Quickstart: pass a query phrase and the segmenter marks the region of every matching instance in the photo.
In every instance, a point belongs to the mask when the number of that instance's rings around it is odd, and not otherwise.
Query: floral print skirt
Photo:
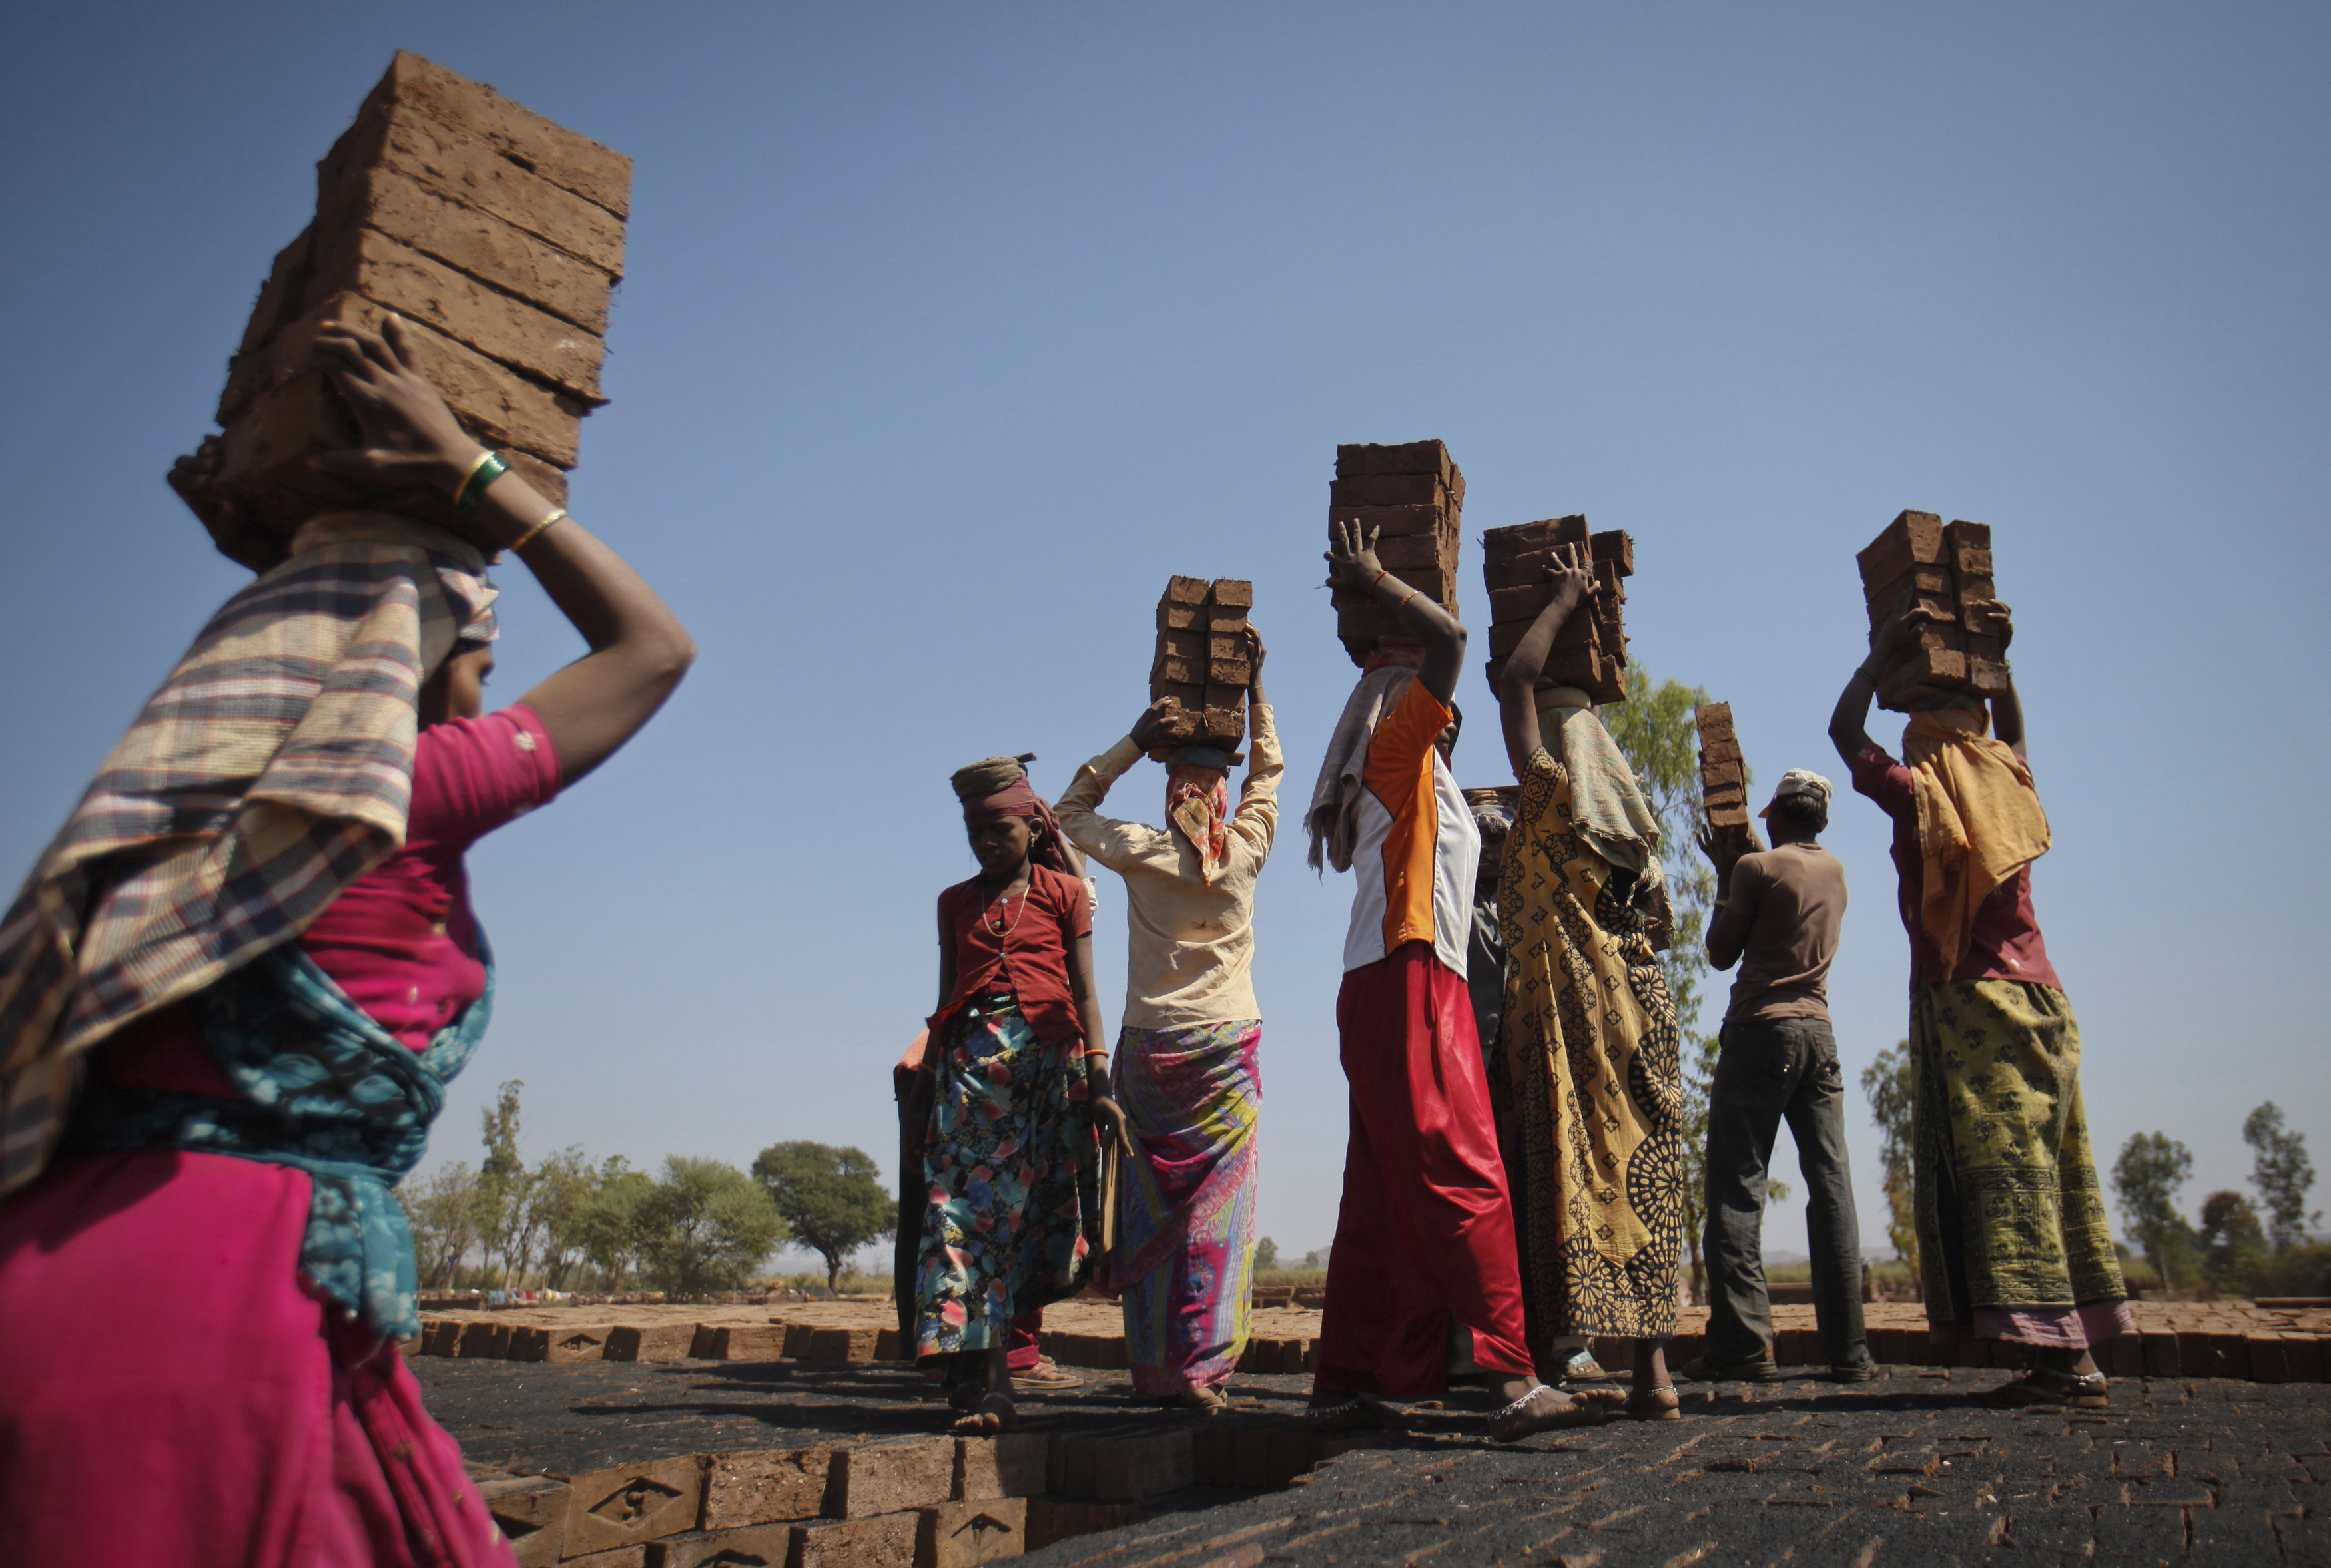
[[[1080,1037],[1042,1043],[1013,1003],[985,998],[950,1020],[935,1067],[937,1080],[924,1162],[926,1208],[917,1267],[915,1335],[918,1357],[985,1350],[1008,1342],[1012,1318],[1080,1291],[1098,1256],[1100,1240],[1097,1144],[1082,1069]]]

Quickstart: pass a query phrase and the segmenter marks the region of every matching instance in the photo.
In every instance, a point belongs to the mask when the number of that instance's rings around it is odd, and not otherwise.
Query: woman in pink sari
[[[654,714],[694,656],[686,631],[629,566],[464,433],[414,363],[400,320],[381,335],[328,328],[317,353],[360,423],[366,448],[320,461],[374,495],[432,486],[456,498],[456,531],[382,511],[326,514],[300,529],[286,556],[220,611],[124,739],[0,925],[0,1562],[244,1565],[513,1563],[449,1436],[428,1417],[395,1342],[416,1328],[410,1236],[390,1189],[418,1159],[447,1081],[476,1048],[492,1003],[491,958],[467,900],[466,846],[591,772]],[[592,649],[504,710],[481,712],[494,628],[483,551],[517,552]],[[173,479],[205,521],[230,530],[209,448]]]

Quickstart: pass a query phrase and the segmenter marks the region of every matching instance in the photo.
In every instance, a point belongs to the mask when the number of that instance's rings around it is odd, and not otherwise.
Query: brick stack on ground
[[[1502,673],[1507,659],[1552,599],[1554,591],[1546,573],[1569,546],[1585,546],[1595,580],[1591,596],[1558,632],[1544,671],[1545,681],[1578,688],[1601,704],[1626,699],[1627,637],[1623,626],[1624,579],[1632,575],[1632,538],[1622,529],[1592,534],[1582,514],[1487,530],[1482,537],[1484,578],[1490,603],[1489,679],[1494,687]]]
[[[1464,479],[1441,441],[1426,440],[1399,444],[1345,444],[1337,447],[1337,476],[1331,482],[1329,534],[1332,542],[1337,522],[1356,522],[1364,545],[1371,530],[1378,533],[1375,547],[1379,563],[1395,578],[1421,591],[1454,616],[1458,609],[1456,587]],[[1396,613],[1368,589],[1337,585],[1332,593],[1339,636],[1354,663],[1362,666],[1385,641],[1413,642]]]
[[[1174,704],[1162,725],[1163,743],[1150,754],[1160,762],[1175,747],[1203,744],[1230,752],[1236,762],[1246,733],[1248,689],[1252,682],[1251,650],[1246,636],[1253,588],[1250,580],[1225,578],[1211,580],[1175,575],[1158,603],[1156,651],[1150,678],[1151,700],[1168,699]]]
[[[1712,703],[1695,708],[1704,810],[1709,832],[1720,852],[1736,855],[1755,847],[1746,802],[1746,765],[1735,729],[1728,703]]]
[[[1925,697],[1942,690],[1963,690],[1985,698],[2003,695],[2009,689],[2004,647],[1987,610],[1996,600],[1990,526],[1959,519],[1946,525],[1936,514],[1905,509],[1857,556],[1872,630],[1914,603],[1941,618],[1921,621],[1892,664],[1877,672],[1879,704],[1900,712],[1914,707]]]
[[[333,319],[376,330],[392,311],[411,324],[423,368],[470,433],[494,448],[537,489],[561,505],[579,454],[579,421],[605,400],[600,383],[612,291],[622,274],[632,160],[423,58],[402,51],[319,167],[316,219],[277,257],[232,366],[217,413],[224,432],[222,488],[245,501],[252,525],[280,540],[312,514],[362,499],[344,483],[306,467],[312,453],[357,444],[356,426],[335,392],[308,360],[319,327]],[[257,565],[281,553],[271,538],[219,537],[229,556]],[[448,499],[434,493],[368,499],[414,515],[444,517]]]

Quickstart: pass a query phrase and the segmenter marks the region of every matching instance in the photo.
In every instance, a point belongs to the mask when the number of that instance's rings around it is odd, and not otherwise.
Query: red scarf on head
[[[1078,875],[1066,856],[1063,834],[1052,807],[1023,778],[994,794],[962,800],[964,818],[966,827],[984,825],[1009,815],[1036,819],[1044,830],[1031,853],[1031,861],[1071,875]]]
[[[1226,858],[1228,807],[1226,774],[1215,768],[1185,765],[1169,769],[1166,812],[1170,822],[1185,833],[1199,854],[1202,879],[1210,882]]]

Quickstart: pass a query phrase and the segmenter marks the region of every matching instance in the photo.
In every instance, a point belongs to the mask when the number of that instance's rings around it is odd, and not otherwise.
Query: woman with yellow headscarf
[[[1896,698],[1913,709],[1899,762],[1869,738],[1863,724],[1880,679],[1924,611],[1913,606],[1881,624],[1839,702],[1829,730],[1858,790],[1888,811],[1912,960],[1910,1042],[1914,1076],[1914,1199],[1929,1334],[1939,1342],[1989,1339],[2029,1347],[2034,1370],[1994,1392],[2005,1403],[2104,1407],[2107,1390],[2090,1347],[2134,1327],[2091,1155],[2079,1081],[2079,1026],[2049,959],[2032,908],[2030,865],[2050,846],[2050,832],[2025,755],[2022,715],[2012,687],[1990,704],[1963,690],[1926,691]],[[2005,605],[1986,611],[2003,641],[2012,632]]]

